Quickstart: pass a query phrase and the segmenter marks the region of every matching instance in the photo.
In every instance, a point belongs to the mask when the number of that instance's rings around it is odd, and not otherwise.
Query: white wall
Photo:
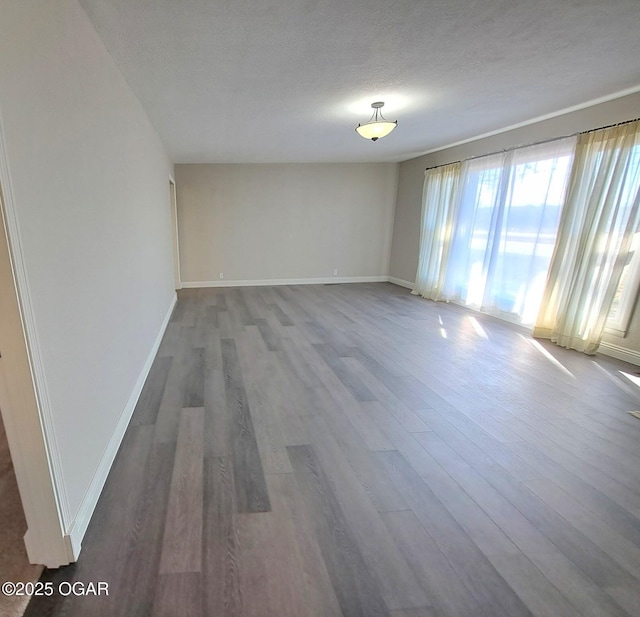
[[[255,281],[333,279],[333,269],[338,269],[338,279],[387,276],[397,178],[397,164],[371,164],[239,164],[175,165],[176,173],[181,271],[182,281],[220,284],[219,273],[224,272],[224,283]]]
[[[174,295],[168,179],[173,170],[160,139],[76,0],[19,0],[3,3],[0,24],[0,103],[10,175],[35,328],[30,334],[44,370],[39,384],[43,412],[51,422],[50,444],[66,532],[76,533],[75,542],[80,540],[119,438],[139,382]]]
[[[640,92],[520,128],[406,161],[400,164],[393,237],[390,262],[390,276],[414,283],[418,259],[422,191],[425,168],[461,160],[470,157],[498,151],[503,149],[567,135],[637,118],[640,114]],[[623,338],[605,334],[604,341],[628,349],[640,352],[640,310],[637,306],[627,336]]]

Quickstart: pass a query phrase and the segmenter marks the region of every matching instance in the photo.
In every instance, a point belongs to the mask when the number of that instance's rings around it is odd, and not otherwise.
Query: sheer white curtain
[[[466,161],[461,168],[461,185],[458,193],[454,231],[451,237],[447,267],[439,297],[514,321],[533,325],[544,288],[547,271],[551,259],[576,138],[568,138]]]
[[[639,230],[640,202],[640,122],[636,122],[584,134],[579,137],[566,203],[564,207],[556,245],[541,306],[533,336],[548,338],[562,346],[589,353],[595,353],[600,342],[608,314],[631,244],[634,233]]]
[[[420,236],[420,251],[415,286],[412,293],[434,300],[439,300],[445,271],[456,212],[457,191],[459,184],[461,163],[454,163],[425,171]]]

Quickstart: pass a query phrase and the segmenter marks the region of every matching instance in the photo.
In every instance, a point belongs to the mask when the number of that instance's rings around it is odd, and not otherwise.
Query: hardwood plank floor
[[[106,581],[109,597],[33,597],[25,615],[61,617],[194,615],[208,617],[640,617],[640,423],[625,412],[640,408],[640,390],[620,372],[638,374],[638,368],[602,356],[590,357],[531,339],[522,329],[454,306],[426,301],[395,285],[369,284],[183,290],[84,541],[79,563],[43,574],[44,582]]]
[[[163,574],[176,573],[200,572],[202,563],[203,495],[203,441],[204,419],[203,408],[189,408],[182,410],[181,414],[172,479],[166,518],[159,571]]]

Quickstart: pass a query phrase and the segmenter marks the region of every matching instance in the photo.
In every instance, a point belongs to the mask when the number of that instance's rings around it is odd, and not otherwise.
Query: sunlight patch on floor
[[[636,386],[640,388],[640,377],[623,371],[618,372]]]
[[[474,316],[468,316],[468,319],[472,326],[474,330],[480,337],[488,340],[489,336],[483,327]]]
[[[535,349],[554,365],[558,368],[564,373],[573,379],[575,379],[575,377],[571,371],[570,371],[560,362],[546,349],[539,342],[534,339],[528,338],[521,334],[518,335],[524,340],[525,340]]]
[[[439,313],[438,318],[438,320],[441,327],[439,329],[440,335],[443,339],[447,339],[447,332],[445,328],[444,329],[444,324],[441,316]]]
[[[637,396],[638,392],[636,388],[633,387],[625,381],[620,379],[601,366],[596,361],[592,361],[592,364],[620,389],[630,396]]]

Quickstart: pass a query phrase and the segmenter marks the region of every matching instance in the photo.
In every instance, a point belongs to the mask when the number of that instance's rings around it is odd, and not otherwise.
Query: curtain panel
[[[563,209],[554,252],[540,309],[533,333],[536,337],[550,339],[561,346],[592,354],[596,352],[602,337],[607,318],[634,235],[639,230],[640,216],[640,122],[635,122],[579,135],[567,197]]]
[[[444,279],[453,229],[456,218],[456,210],[461,164],[454,163],[425,171],[422,206],[419,260],[415,285],[412,293],[433,300],[442,300],[441,292]]]

